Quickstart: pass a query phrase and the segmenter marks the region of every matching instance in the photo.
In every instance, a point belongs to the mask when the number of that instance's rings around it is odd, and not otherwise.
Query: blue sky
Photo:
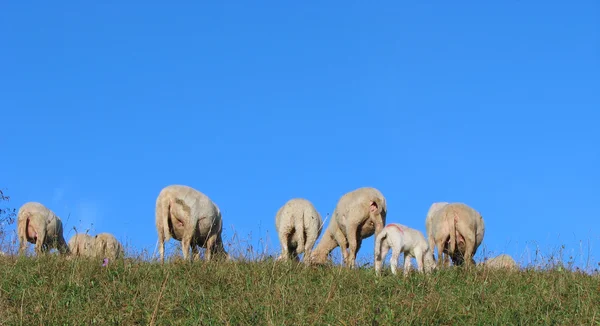
[[[388,222],[398,222],[425,232],[424,219],[430,204],[436,201],[462,201],[481,211],[486,223],[485,239],[477,254],[507,252],[524,264],[534,257],[536,248],[548,255],[563,245],[582,264],[591,250],[593,261],[598,261],[600,242],[598,207],[600,119],[600,6],[595,1],[533,1],[408,3],[404,2],[293,1],[165,4],[124,1],[102,4],[75,2],[28,4],[15,1],[4,3],[0,12],[2,76],[0,80],[1,135],[0,186],[12,197],[11,205],[18,207],[28,201],[41,201],[63,219],[67,241],[73,234],[72,227],[87,228],[93,223],[92,233],[109,232],[138,249],[153,251],[157,238],[154,222],[155,199],[163,186],[184,183],[206,193],[223,211],[225,241],[235,234],[256,246],[264,239],[273,253],[280,249],[273,225],[276,210],[293,196],[310,199],[323,217],[332,212],[341,194],[369,185],[381,190],[388,201]],[[368,238],[358,256],[372,262],[373,238]]]

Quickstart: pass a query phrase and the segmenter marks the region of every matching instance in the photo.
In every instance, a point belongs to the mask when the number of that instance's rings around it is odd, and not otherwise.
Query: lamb
[[[36,255],[44,254],[49,250],[53,248],[57,249],[61,255],[70,255],[70,250],[63,236],[63,225],[61,219],[50,210],[42,204],[37,202],[28,202],[20,207],[17,216],[17,231],[19,242],[19,255],[23,254],[28,243],[35,244],[35,251]]]
[[[448,255],[456,266],[465,263],[470,266],[475,264],[473,258],[484,237],[485,229],[484,221],[480,213],[463,203],[451,203],[442,206],[433,212],[431,216],[428,216],[426,222],[427,234],[430,235],[429,243],[435,243],[437,246],[438,256],[437,265],[448,265]],[[431,256],[433,256],[433,250],[431,250]]]
[[[330,222],[321,240],[313,251],[311,258],[314,263],[321,264],[325,262],[330,252],[338,246],[340,247],[345,265],[352,268],[356,267],[356,259],[357,253],[361,246],[362,240],[374,234],[378,236],[385,224],[387,212],[386,200],[382,193],[377,189],[372,187],[361,187],[345,194],[340,198],[334,211]]]
[[[73,256],[90,257],[94,257],[94,252],[93,248],[94,246],[94,237],[93,237],[86,233],[77,233],[72,236],[68,243],[68,246]]]
[[[320,235],[323,224],[322,218],[310,201],[302,198],[293,198],[286,202],[277,212],[275,218],[276,229],[278,234],[281,245],[281,253],[277,260],[290,259],[298,260],[298,255],[304,253],[303,260],[305,264],[309,265],[311,260],[311,251],[317,239]]]
[[[109,258],[111,261],[120,258],[124,258],[124,249],[120,242],[112,234],[104,232],[104,233],[97,234],[94,238],[94,248],[93,250],[95,257]]]
[[[206,249],[206,260],[210,260],[214,256],[225,256],[230,257],[224,249],[221,236],[222,228],[222,216],[219,208],[208,196],[188,186],[182,185],[171,185],[162,189],[158,196],[156,201],[155,222],[158,235],[159,249],[161,263],[164,263],[164,243],[171,238],[182,242],[182,248],[184,260],[189,260],[190,246],[195,259],[198,255],[197,245]]]
[[[483,263],[481,264],[485,267],[493,269],[500,269],[517,270],[518,266],[514,259],[509,255],[507,254],[502,254],[487,260]]]
[[[393,223],[388,225],[376,236],[375,247],[375,267],[376,275],[381,275],[383,260],[387,254],[389,249],[392,248],[392,255],[390,259],[391,271],[396,276],[399,256],[402,252],[404,255],[404,270],[403,275],[407,276],[411,266],[411,258],[416,258],[418,270],[420,272],[431,272],[434,266],[433,258],[429,254],[429,246],[423,234],[417,230],[398,223]]]

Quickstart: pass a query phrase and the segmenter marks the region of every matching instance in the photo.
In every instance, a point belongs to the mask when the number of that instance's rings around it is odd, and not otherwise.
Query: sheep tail
[[[452,210],[453,215],[450,218],[449,225],[450,223],[450,233],[449,248],[449,252],[451,255],[455,253],[454,252],[456,248],[456,225],[458,217],[456,211]],[[448,222],[448,213],[450,212],[446,212],[446,219]]]

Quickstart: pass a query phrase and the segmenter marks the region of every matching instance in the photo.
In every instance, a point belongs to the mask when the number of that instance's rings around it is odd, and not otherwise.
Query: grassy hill
[[[0,257],[0,324],[5,325],[79,325],[83,324],[160,325],[317,325],[478,324],[527,324],[600,325],[600,276],[558,269],[541,271],[532,269],[516,272],[453,268],[437,271],[430,275],[411,274],[408,278],[391,275],[387,264],[384,276],[377,278],[372,267],[350,270],[337,266],[309,267],[292,263],[276,263],[271,260],[255,262],[195,262],[190,264],[175,260],[165,265],[136,259],[119,260],[103,268],[101,260],[71,259],[51,255],[44,257]]]

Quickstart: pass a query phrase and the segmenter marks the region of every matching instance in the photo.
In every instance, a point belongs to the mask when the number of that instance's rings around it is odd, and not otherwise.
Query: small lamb
[[[435,267],[435,263],[429,253],[430,248],[423,234],[419,231],[397,223],[391,223],[386,226],[376,238],[375,247],[375,267],[376,275],[381,275],[383,260],[391,247],[392,255],[390,259],[391,271],[395,276],[397,273],[397,267],[400,254],[404,252],[404,276],[408,275],[411,265],[411,258],[416,258],[419,272],[429,272]]]

